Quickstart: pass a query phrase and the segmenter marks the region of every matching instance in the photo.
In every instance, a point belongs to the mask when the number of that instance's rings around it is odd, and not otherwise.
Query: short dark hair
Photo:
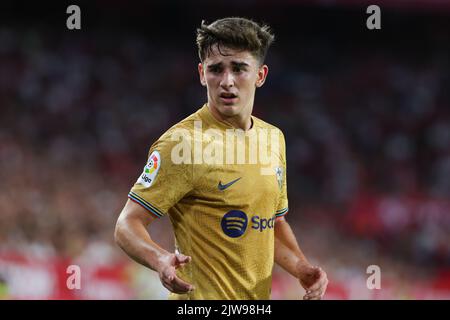
[[[261,64],[264,62],[269,46],[273,43],[275,36],[268,25],[261,25],[249,19],[238,17],[229,17],[217,20],[210,24],[208,24],[203,20],[200,27],[197,30],[197,36],[196,41],[198,48],[199,57],[202,62],[210,53],[214,45],[218,44],[218,49],[221,54],[220,47],[225,47],[233,49],[248,50]]]

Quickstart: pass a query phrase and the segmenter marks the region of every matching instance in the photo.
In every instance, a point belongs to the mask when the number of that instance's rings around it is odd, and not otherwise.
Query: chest
[[[198,176],[195,188],[196,197],[202,199],[229,206],[240,206],[244,205],[253,206],[266,206],[275,204],[278,200],[280,192],[279,176],[277,174],[276,167],[271,170],[261,170],[261,166],[257,165],[221,165],[219,166],[211,166],[197,173],[202,175]]]

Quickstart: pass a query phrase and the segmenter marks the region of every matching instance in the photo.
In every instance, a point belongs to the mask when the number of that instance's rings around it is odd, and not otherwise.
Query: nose
[[[232,73],[227,71],[225,73],[224,71],[220,84],[220,86],[224,88],[231,88],[233,85],[234,87],[234,77]]]

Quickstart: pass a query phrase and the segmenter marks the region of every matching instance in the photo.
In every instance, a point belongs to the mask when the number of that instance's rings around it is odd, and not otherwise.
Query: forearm
[[[125,253],[137,262],[155,271],[159,272],[161,263],[170,253],[165,250],[152,240],[144,225],[138,219],[134,219],[119,217],[116,227],[115,234],[115,238],[117,243]]]
[[[309,265],[309,263],[299,246],[295,236],[289,224],[285,221],[284,217],[280,219],[278,219],[275,225],[275,262],[287,271],[296,277],[298,272],[300,265]]]

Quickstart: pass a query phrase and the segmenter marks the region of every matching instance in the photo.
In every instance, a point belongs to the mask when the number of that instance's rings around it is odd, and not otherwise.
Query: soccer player
[[[285,217],[288,211],[285,147],[284,137],[280,130],[252,115],[255,91],[264,84],[269,68],[263,62],[274,37],[268,26],[262,26],[248,19],[232,17],[218,20],[208,25],[203,22],[197,32],[197,42],[200,61],[198,68],[201,84],[207,88],[207,102],[199,110],[169,129],[150,147],[148,160],[143,172],[129,193],[128,200],[117,221],[115,233],[116,242],[131,258],[158,273],[163,286],[170,291],[169,299],[270,299],[274,261],[297,278],[306,291],[304,299],[322,299],[328,283],[326,274],[321,268],[311,265],[303,254]],[[258,161],[241,161],[251,157],[251,153],[261,148],[259,140],[244,144],[244,148],[228,148],[220,138],[229,137],[230,132],[244,132],[245,139],[240,141],[250,141],[250,137],[265,137],[257,132],[275,132],[277,138],[265,141],[272,157],[279,162],[276,166]],[[153,241],[146,227],[167,213],[174,230],[176,245],[175,252],[169,252]],[[268,167],[272,174],[263,171]]]

